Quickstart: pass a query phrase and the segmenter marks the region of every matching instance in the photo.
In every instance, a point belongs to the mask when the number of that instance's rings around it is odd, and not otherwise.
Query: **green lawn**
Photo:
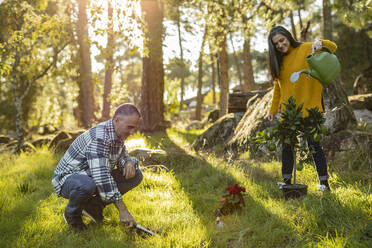
[[[211,154],[196,154],[190,148],[190,144],[200,131],[178,131],[171,129],[165,134],[148,137],[137,135],[133,138],[143,138],[148,147],[164,149],[168,155],[162,162],[171,171],[153,172],[144,169],[144,179],[141,185],[125,195],[124,200],[139,224],[157,230],[161,235],[144,239],[130,232],[119,223],[118,214],[113,204],[106,208],[104,214],[109,219],[104,225],[97,225],[86,220],[88,231],[78,234],[70,230],[61,218],[68,200],[55,197],[50,181],[54,168],[62,155],[52,153],[45,148],[40,149],[36,152],[17,156],[0,153],[0,247],[167,247],[372,247],[372,223],[371,168],[359,164],[351,166],[348,160],[330,164],[332,193],[322,193],[317,191],[316,170],[310,165],[306,165],[303,171],[298,173],[298,181],[309,186],[308,196],[302,198],[286,201],[282,196],[282,192],[277,189],[276,183],[280,178],[280,163],[275,161],[268,163],[261,163],[248,159],[241,159],[231,163],[227,163]],[[235,183],[244,186],[247,190],[245,197],[246,206],[242,211],[228,217],[223,228],[218,228],[215,224],[214,212],[217,208],[220,195],[226,187]]]

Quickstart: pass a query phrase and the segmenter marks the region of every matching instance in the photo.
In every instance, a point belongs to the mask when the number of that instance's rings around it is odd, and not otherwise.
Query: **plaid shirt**
[[[125,148],[124,142],[121,142],[115,132],[112,119],[101,123],[82,134],[74,141],[66,152],[55,170],[52,182],[54,189],[58,196],[60,196],[61,188],[66,179],[73,174],[80,174],[89,176],[93,179],[97,187],[98,192],[102,200],[107,203],[111,203],[117,201],[122,201],[122,197],[110,172],[116,166],[123,169],[127,161],[131,161],[135,163],[137,168],[138,164],[137,159],[129,157],[129,156]]]

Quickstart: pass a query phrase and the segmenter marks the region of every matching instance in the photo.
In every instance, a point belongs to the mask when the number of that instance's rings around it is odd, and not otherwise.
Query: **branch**
[[[55,66],[58,58],[58,55],[67,45],[71,43],[71,41],[68,41],[60,48],[56,51],[53,57],[53,61],[38,75],[33,77],[29,82],[26,88],[26,89],[20,98],[21,102],[23,100],[28,93],[31,87],[34,83],[35,81],[44,76],[45,76],[50,69],[54,64]]]

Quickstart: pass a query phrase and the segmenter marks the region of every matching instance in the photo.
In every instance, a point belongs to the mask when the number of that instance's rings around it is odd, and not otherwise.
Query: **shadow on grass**
[[[218,206],[218,201],[222,193],[227,186],[238,183],[238,180],[231,174],[222,169],[215,168],[205,159],[201,156],[193,156],[188,154],[180,147],[169,138],[171,137],[163,135],[147,136],[149,144],[153,147],[160,148],[167,151],[168,156],[161,163],[176,173],[174,175],[180,183],[183,190],[191,201],[194,212],[199,218],[202,224],[206,227],[213,225],[215,218],[214,212]],[[298,244],[299,240],[293,228],[282,219],[264,207],[261,203],[257,201],[248,193],[244,196],[247,205],[239,215],[240,223],[239,230],[231,234],[231,237],[225,234],[228,239],[232,238],[237,235],[241,235],[243,229],[246,230],[241,237],[235,239],[244,240],[252,245],[251,235],[261,236],[261,239],[257,238],[254,242],[258,245],[264,243],[266,238],[265,232],[271,228],[275,228],[276,232],[281,232],[281,235],[277,235],[275,242],[271,244],[278,247],[285,247],[292,243]],[[213,242],[221,238],[218,233],[211,233]],[[264,231],[256,226],[267,227]],[[258,221],[256,223],[251,223],[252,218]],[[243,223],[250,223],[248,228]],[[270,240],[267,244],[270,246]]]
[[[371,217],[368,213],[368,207],[369,203],[367,199],[368,194],[361,189],[361,193],[365,193],[365,200],[356,205],[351,201],[345,205],[345,199],[333,192],[309,192],[306,196],[296,199],[291,199],[283,203],[296,209],[306,211],[306,215],[311,215],[310,219],[314,222],[310,226],[317,227],[312,230],[308,230],[308,234],[326,238],[328,234],[330,237],[335,238],[342,236],[344,237],[346,247],[354,247],[353,245],[360,247],[369,247],[372,242],[372,238]],[[255,166],[246,168],[246,173],[250,175],[254,178],[254,183],[258,185],[264,193],[264,198],[269,197],[272,199],[283,201],[284,197],[282,193],[275,184],[277,177],[267,172],[259,167]],[[296,225],[301,225],[302,218],[300,217],[294,219]],[[342,187],[348,188],[351,185],[343,185]],[[334,190],[338,189],[335,186]]]
[[[189,144],[192,144],[196,139],[199,135],[197,134],[193,134],[181,131],[177,131],[177,133],[181,135]]]
[[[9,211],[6,212],[6,216],[1,212],[0,225],[0,231],[2,234],[0,239],[1,247],[83,247],[124,247],[136,247],[135,243],[134,235],[128,234],[123,230],[123,235],[119,238],[99,225],[89,222],[87,231],[83,233],[77,233],[70,229],[64,221],[62,215],[67,203],[67,199],[61,208],[60,203],[61,197],[57,202],[49,199],[55,194],[52,187],[51,182],[54,167],[39,167],[29,172],[26,177],[22,178],[18,185],[24,182],[33,182],[34,188],[29,191],[24,190],[23,193],[15,191],[14,195],[9,195],[9,200],[17,199],[16,205]],[[59,219],[54,223],[49,223],[48,214],[50,218],[50,212],[57,215]]]

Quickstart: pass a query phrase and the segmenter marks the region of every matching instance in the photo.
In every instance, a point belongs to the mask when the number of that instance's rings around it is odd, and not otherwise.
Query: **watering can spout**
[[[299,78],[301,73],[304,73],[308,75],[312,75],[312,71],[306,69],[302,69],[304,70],[301,70],[297,72],[292,73],[290,77],[290,81],[293,83],[295,83]]]
[[[292,73],[290,77],[290,82],[295,83],[299,78],[301,73],[305,73],[311,76],[319,81],[323,85],[327,85],[333,82],[339,74],[341,69],[341,66],[336,56],[332,52],[329,48],[324,46],[323,49],[327,51],[315,54],[313,52],[311,55],[307,56],[306,61],[310,69],[304,69],[297,72]]]

